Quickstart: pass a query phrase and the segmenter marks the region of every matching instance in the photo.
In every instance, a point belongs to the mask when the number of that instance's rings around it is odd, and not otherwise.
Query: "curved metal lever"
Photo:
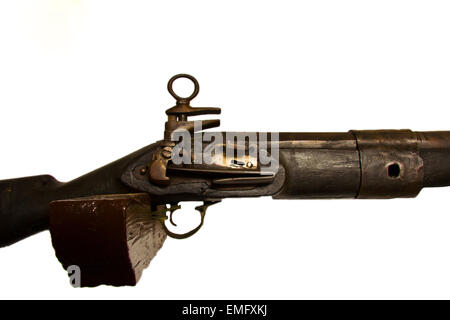
[[[221,108],[199,108],[190,106],[191,100],[195,98],[199,92],[199,83],[193,76],[186,74],[179,74],[172,77],[168,83],[168,91],[176,100],[176,106],[165,110],[169,120],[165,123],[164,138],[161,146],[155,151],[154,156],[149,166],[148,175],[151,182],[160,186],[166,186],[170,184],[170,179],[167,175],[167,167],[172,155],[172,149],[176,142],[172,140],[172,133],[181,129],[186,130],[193,134],[195,130],[203,130],[216,127],[220,125],[220,120],[216,119],[210,120],[200,120],[201,126],[197,129],[194,121],[188,121],[188,117],[193,116],[211,114],[221,114]],[[181,97],[174,92],[173,87],[174,81],[181,78],[186,78],[193,82],[194,86],[194,91],[189,97]]]
[[[195,208],[200,214],[201,220],[199,225],[195,228],[188,232],[181,234],[175,233],[169,230],[165,223],[167,219],[172,225],[177,226],[173,220],[173,213],[182,207],[179,205],[175,205],[169,204],[169,208],[165,205],[161,208],[157,210],[152,212],[152,217],[160,222],[164,230],[167,234],[169,236],[176,239],[184,239],[189,237],[193,235],[200,230],[203,225],[206,212],[207,208],[212,205],[221,201],[204,201],[203,205],[195,207]],[[169,216],[166,216],[167,212],[169,212]]]
[[[197,80],[192,76],[188,74],[177,74],[170,79],[167,86],[169,92],[175,99],[177,105],[165,111],[168,116],[174,115],[181,118],[178,120],[186,120],[188,116],[194,116],[212,114],[221,114],[221,108],[211,107],[203,108],[197,107],[191,107],[189,102],[193,99],[198,95],[199,91],[199,84]],[[173,89],[173,85],[174,81],[181,78],[186,78],[193,82],[194,86],[194,91],[190,96],[186,97],[181,97],[175,93]]]

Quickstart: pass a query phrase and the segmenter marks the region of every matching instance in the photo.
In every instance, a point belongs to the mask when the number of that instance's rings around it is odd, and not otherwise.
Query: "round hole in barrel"
[[[392,163],[388,165],[388,169],[387,167],[389,177],[394,178],[398,178],[400,176],[401,170],[400,165],[397,163]]]

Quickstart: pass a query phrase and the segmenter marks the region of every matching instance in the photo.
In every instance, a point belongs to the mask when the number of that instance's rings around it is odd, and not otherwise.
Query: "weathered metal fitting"
[[[361,172],[360,179],[360,185],[357,198],[386,198],[413,197],[417,196],[423,186],[424,170],[423,159],[419,156],[418,137],[416,133],[410,130],[366,130],[362,131],[352,130],[351,132],[355,137],[359,154]]]
[[[202,130],[216,127],[220,125],[220,120],[216,119],[210,120],[202,120],[198,122],[202,125],[197,127],[194,121],[188,121],[188,117],[201,115],[214,114],[220,114],[222,109],[214,107],[202,108],[190,106],[191,100],[195,98],[199,92],[199,83],[193,76],[186,74],[179,74],[174,76],[169,80],[167,88],[169,92],[176,100],[176,105],[166,110],[168,118],[167,122],[165,123],[164,138],[162,145],[157,151],[149,166],[149,180],[153,183],[160,186],[166,186],[170,184],[170,179],[167,175],[167,166],[172,156],[172,149],[176,142],[172,140],[172,134],[176,131],[187,131],[192,134],[197,130]],[[193,82],[194,86],[194,90],[190,96],[186,97],[181,97],[174,92],[173,87],[174,81],[181,78],[186,78]]]

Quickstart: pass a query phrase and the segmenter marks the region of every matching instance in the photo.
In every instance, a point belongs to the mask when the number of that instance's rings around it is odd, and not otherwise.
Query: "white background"
[[[48,173],[65,182],[162,138],[165,110],[174,104],[166,89],[167,79],[177,73],[191,73],[200,81],[201,91],[193,106],[222,106],[222,130],[251,131],[345,131],[353,129],[408,128],[415,130],[450,130],[448,107],[450,103],[450,3],[446,1],[158,1],[17,0],[0,2],[0,179]],[[168,239],[136,287],[81,289],[71,288],[64,270],[55,257],[48,231],[0,250],[0,298],[149,298],[154,299],[189,298],[298,298],[450,298],[450,235],[449,188],[423,190],[417,199],[385,200],[358,200],[286,201],[268,198],[226,200],[209,210],[204,228],[195,236],[183,241]]]

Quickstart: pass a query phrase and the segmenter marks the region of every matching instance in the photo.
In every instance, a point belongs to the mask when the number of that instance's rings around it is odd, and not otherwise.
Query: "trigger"
[[[169,215],[169,221],[172,225],[176,227],[178,225],[174,222],[173,217],[173,213],[177,210],[181,208],[181,206],[177,205],[170,205],[169,212],[170,212]]]

